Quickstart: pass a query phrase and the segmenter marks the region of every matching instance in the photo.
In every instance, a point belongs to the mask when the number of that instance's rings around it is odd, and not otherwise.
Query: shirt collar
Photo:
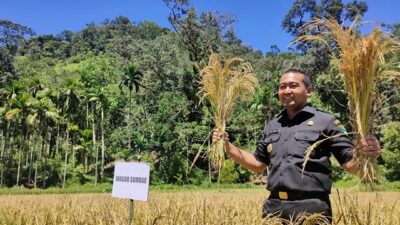
[[[310,105],[312,104],[307,103],[296,115],[296,116],[302,113],[303,112],[309,113],[314,115],[315,113],[316,108],[315,110],[315,108]],[[277,116],[278,117],[282,117],[283,115],[287,115],[286,113],[286,109],[282,110]]]

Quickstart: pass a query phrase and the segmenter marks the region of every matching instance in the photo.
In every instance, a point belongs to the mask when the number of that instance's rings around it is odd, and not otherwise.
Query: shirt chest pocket
[[[271,156],[271,158],[275,156],[277,152],[278,149],[276,148],[278,147],[277,142],[279,141],[281,134],[278,132],[274,132],[267,135],[264,140],[266,144],[266,150]]]
[[[270,143],[277,142],[279,139],[281,134],[278,132],[273,132],[275,133],[271,133],[266,136],[265,141],[266,143]]]
[[[318,140],[320,136],[320,132],[316,131],[304,130],[300,130],[295,133],[295,139],[294,148],[292,149],[292,153],[295,153],[293,154],[304,156],[307,149],[308,148]]]

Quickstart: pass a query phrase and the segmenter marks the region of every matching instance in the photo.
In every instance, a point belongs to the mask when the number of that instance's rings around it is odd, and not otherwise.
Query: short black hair
[[[286,70],[282,75],[284,74],[291,73],[299,73],[303,75],[303,83],[304,83],[306,87],[310,87],[311,85],[311,80],[309,76],[304,72],[300,70],[296,69],[288,69],[290,70]]]

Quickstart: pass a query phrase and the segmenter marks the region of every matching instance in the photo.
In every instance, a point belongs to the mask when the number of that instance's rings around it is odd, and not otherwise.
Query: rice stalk
[[[371,133],[373,127],[374,109],[377,102],[378,95],[376,87],[376,83],[384,80],[400,78],[399,72],[388,70],[392,66],[385,61],[384,57],[399,51],[400,47],[400,43],[392,37],[383,33],[379,27],[376,27],[370,34],[365,36],[361,35],[357,28],[362,24],[356,21],[350,27],[346,28],[332,19],[314,19],[303,27],[303,31],[308,34],[296,38],[294,42],[319,42],[323,43],[333,52],[337,52],[337,55],[331,53],[333,63],[339,70],[344,81],[347,94],[352,128],[357,139],[361,140],[367,135]],[[355,161],[358,165],[360,169],[359,176],[361,182],[368,183],[372,183],[376,181],[376,159],[362,154],[356,149],[354,155]],[[311,34],[316,30],[323,30],[317,34]]]
[[[318,141],[317,141],[307,148],[305,152],[304,161],[302,164],[302,176],[304,173],[304,171],[307,163],[310,158],[313,151],[313,150],[323,142],[333,138],[339,137],[344,135],[348,135],[349,133],[345,132],[347,133],[340,133],[332,136],[328,136]]]
[[[226,130],[226,122],[232,114],[236,100],[240,97],[250,97],[255,92],[255,88],[258,87],[258,82],[255,76],[254,76],[252,67],[250,63],[245,62],[241,59],[237,57],[231,58],[224,61],[220,61],[215,53],[212,53],[210,57],[208,65],[200,71],[200,89],[201,101],[207,99],[210,104],[210,111],[216,128],[223,132]],[[208,150],[208,156],[214,169],[220,171],[223,165],[224,159],[224,140],[221,140],[216,143],[213,143]]]
[[[309,225],[317,225],[315,224],[324,225],[322,224],[326,225],[331,224],[328,218],[320,213],[309,214],[307,213],[301,213],[297,219],[296,219],[294,224]]]
[[[267,195],[264,188],[260,187],[246,189],[213,190],[209,189],[189,190],[150,190],[148,202],[135,202],[135,225],[168,225],[172,224],[181,225],[197,224],[218,225],[234,225],[287,224],[296,225],[303,224],[297,217],[290,220],[284,220],[267,214],[265,219],[262,218],[261,206]],[[110,193],[94,194],[56,194],[34,195],[0,195],[0,224],[58,225],[62,224],[69,225],[94,225],[103,224],[126,225],[128,221],[128,214],[127,199],[112,198]],[[400,192],[379,192],[375,193],[360,191],[341,190],[340,196],[335,194],[331,196],[333,206],[333,224],[339,225],[343,224],[360,225],[369,224],[374,225],[391,224],[400,224],[400,207],[398,203],[400,199]]]

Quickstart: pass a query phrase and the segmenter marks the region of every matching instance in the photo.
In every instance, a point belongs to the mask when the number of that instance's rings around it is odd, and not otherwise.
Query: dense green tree
[[[389,180],[400,180],[400,163],[399,165],[400,157],[400,122],[396,121],[397,122],[391,122],[385,125],[383,129],[383,136],[382,140],[384,144],[383,151],[383,156],[387,170],[387,176]]]
[[[332,18],[338,21],[339,24],[346,22],[351,22],[358,18],[359,20],[368,9],[367,2],[354,0],[346,4],[341,0],[296,0],[282,22],[282,26],[286,32],[290,33],[292,36],[297,37],[302,35],[305,33],[301,29],[302,26],[313,18],[317,17],[320,18]],[[312,76],[315,76],[324,71],[329,67],[329,51],[325,46],[319,43],[301,43],[296,46],[304,54],[308,54],[311,58],[312,70],[308,73]],[[312,32],[315,34],[324,30],[324,27],[319,27]]]
[[[206,12],[201,13],[199,17],[197,14],[195,8],[190,7],[183,17],[170,17],[170,22],[173,26],[176,32],[178,33],[184,47],[188,50],[190,62],[191,61],[198,64],[203,61],[206,60],[211,51],[217,52],[223,40],[223,35],[227,32],[232,30],[230,28],[236,20],[230,15],[221,15],[216,13]],[[198,73],[196,67],[194,67],[194,74]]]
[[[0,46],[4,46],[7,48],[11,55],[15,55],[19,46],[20,46],[21,42],[25,41],[25,37],[27,37],[35,35],[35,32],[30,28],[26,26],[18,24],[8,20],[1,19],[0,22]]]
[[[17,50],[20,55],[25,55],[29,54],[36,59],[41,59],[39,58],[47,57],[55,59],[65,59],[71,56],[71,51],[72,51],[70,42],[68,42],[60,38],[68,38],[64,37],[58,38],[52,35],[42,35],[37,37],[29,39]]]
[[[8,50],[1,46],[0,47],[0,88],[3,88],[5,85],[18,78],[18,76],[17,72],[16,72],[12,62],[12,57],[9,53]]]
[[[300,28],[311,19],[315,17],[322,18],[332,18],[338,21],[339,24],[345,21],[354,21],[358,17],[362,17],[368,9],[367,3],[363,1],[359,1],[355,0],[348,3],[344,4],[342,0],[322,0],[318,1],[314,0],[295,0],[291,8],[287,14],[282,22],[282,26],[286,31],[294,36],[298,36],[302,34],[301,30]]]

